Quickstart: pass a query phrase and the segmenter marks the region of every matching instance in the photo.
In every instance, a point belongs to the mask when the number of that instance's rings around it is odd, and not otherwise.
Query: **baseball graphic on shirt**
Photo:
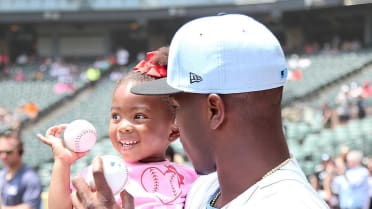
[[[63,133],[64,137],[63,136],[65,146],[69,149],[75,152],[85,152],[91,149],[95,144],[97,139],[97,135],[95,127],[89,122],[85,120],[81,119],[77,120],[75,120],[69,123]]]
[[[178,173],[175,167],[171,165],[167,165],[169,166],[164,166],[164,169],[156,167],[150,167],[144,170],[141,177],[141,183],[145,191],[155,194],[160,201],[164,204],[169,204],[176,200],[182,193],[182,187],[184,184],[183,179],[184,181],[184,176]]]
[[[128,169],[126,164],[122,159],[122,158],[117,156],[111,155],[103,155],[105,156],[101,156],[103,164],[103,169],[105,180],[106,180],[114,195],[119,193],[124,190],[126,184],[128,180]],[[88,174],[86,180],[89,186],[94,189],[95,188],[95,184],[92,172],[92,169],[91,164],[88,168]]]

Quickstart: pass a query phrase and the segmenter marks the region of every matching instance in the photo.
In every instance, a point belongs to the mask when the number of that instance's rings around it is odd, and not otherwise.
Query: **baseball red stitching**
[[[80,150],[80,145],[79,140],[80,142],[81,137],[87,133],[93,133],[91,134],[96,135],[96,132],[92,130],[88,129],[86,130],[85,130],[75,137],[74,143],[74,147],[75,146],[77,150]]]

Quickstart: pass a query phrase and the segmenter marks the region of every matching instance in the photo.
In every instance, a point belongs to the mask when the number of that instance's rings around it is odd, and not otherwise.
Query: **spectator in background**
[[[343,165],[339,165],[345,167],[342,169],[346,169],[347,167],[347,156],[350,151],[350,148],[348,146],[344,145],[343,144],[340,148],[340,150],[338,158],[340,158],[339,162],[340,164],[342,163]]]
[[[37,104],[33,102],[28,102],[22,105],[18,108],[19,113],[24,114],[31,119],[36,119],[39,113],[39,108]]]
[[[38,70],[34,73],[33,74],[31,79],[34,81],[40,81],[44,80],[45,75],[43,71],[39,70]]]
[[[121,78],[123,77],[123,73],[124,72],[120,71],[120,69],[115,69],[111,71],[109,77],[111,81],[117,81]]]
[[[335,177],[332,183],[332,190],[339,195],[339,205],[341,209],[366,209],[369,199],[368,188],[368,181],[369,173],[367,169],[362,165],[363,155],[361,151],[357,150],[351,150],[347,155],[347,168],[344,173]]]
[[[368,180],[369,186],[369,208],[367,209],[372,209],[372,156],[370,156],[369,158],[368,156],[367,164],[367,168],[369,172],[369,176]]]
[[[59,59],[51,65],[51,69],[50,69],[49,73],[51,77],[55,77],[57,79],[57,83],[54,85],[53,89],[55,93],[59,94],[68,93],[72,93],[75,91],[75,87],[74,83],[76,79],[74,74],[76,70],[75,66],[64,63],[62,59]]]
[[[16,63],[20,65],[24,65],[28,63],[28,58],[27,54],[23,52],[23,53],[20,54],[16,59]]]
[[[12,127],[10,128],[14,129],[18,129],[20,125],[20,121],[16,114],[12,111],[7,109],[8,108],[0,107],[0,126]]]
[[[328,163],[325,169],[324,177],[323,182],[323,186],[324,196],[325,200],[331,209],[339,209],[339,205],[338,194],[337,194],[332,191],[332,184],[334,177],[335,177],[343,173],[345,169],[344,164],[342,159],[339,156],[330,160],[332,161]]]
[[[44,59],[42,63],[41,63],[39,67],[39,71],[43,72],[44,73],[50,70],[52,65],[52,63],[53,63],[51,58],[48,57]]]
[[[0,158],[4,167],[0,172],[0,185],[1,195],[0,199],[1,205],[0,209],[12,209],[17,208],[38,209],[40,208],[42,187],[40,179],[36,172],[22,162],[23,149],[23,145],[18,133],[14,131],[1,136],[0,137]]]
[[[97,59],[93,64],[93,67],[96,68],[100,69],[101,71],[105,71],[109,69],[111,67],[111,63],[106,59],[108,58],[99,58],[101,59]]]
[[[88,80],[88,81],[93,82],[99,80],[101,76],[101,72],[100,69],[94,67],[90,67],[85,71],[85,75]]]
[[[333,128],[333,120],[334,112],[332,108],[330,107],[328,102],[324,102],[322,106],[322,114],[323,118],[322,123],[323,123],[323,127],[327,129]]]
[[[21,82],[25,81],[26,79],[25,73],[24,73],[22,68],[16,68],[14,77],[14,81]]]
[[[350,89],[348,85],[343,85],[340,90],[337,96],[336,97],[336,106],[337,104],[336,110],[338,118],[338,122],[339,124],[343,124],[347,122],[350,118],[351,114],[351,104]]]
[[[372,209],[372,156],[369,156],[367,160],[367,167],[369,174],[368,181],[368,185],[369,191],[368,189],[369,199],[369,205],[368,209]]]
[[[355,100],[359,95],[360,97],[362,89],[361,87],[357,82],[354,81],[350,83],[349,95],[352,100]]]
[[[338,200],[337,196],[333,193],[332,194],[331,184],[333,180],[334,176],[338,176],[338,172],[337,167],[333,159],[327,154],[323,154],[322,157],[322,162],[318,165],[315,167],[315,171],[314,174],[310,175],[309,179],[312,184],[314,188],[326,202],[330,208],[331,209],[338,209]]]
[[[12,117],[10,111],[3,107],[0,107],[0,126],[2,126],[6,124],[10,124],[8,123],[10,122]]]
[[[321,163],[315,167],[315,176],[317,179],[317,183],[315,186],[316,191],[324,192],[324,185],[323,183],[326,178],[327,174],[327,169],[333,162],[331,157],[327,154],[322,154],[321,161]]]
[[[125,48],[121,48],[117,50],[116,54],[117,64],[120,66],[126,66],[128,64],[129,60],[129,54],[128,50],[125,49]]]
[[[362,95],[363,98],[372,97],[372,88],[370,84],[369,80],[367,80],[363,82],[361,95]]]
[[[1,72],[0,76],[8,77],[9,72],[8,71],[7,66],[8,68],[9,59],[8,55],[4,51],[0,51],[0,74]]]
[[[359,119],[361,119],[365,118],[366,114],[366,108],[367,108],[363,97],[361,95],[357,97],[356,102],[357,114]]]

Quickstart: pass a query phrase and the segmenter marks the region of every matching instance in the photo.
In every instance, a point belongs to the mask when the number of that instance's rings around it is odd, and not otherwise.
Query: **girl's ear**
[[[177,124],[172,124],[170,133],[169,134],[169,139],[167,139],[171,142],[175,141],[178,137],[179,139],[180,134],[179,129],[176,125]]]

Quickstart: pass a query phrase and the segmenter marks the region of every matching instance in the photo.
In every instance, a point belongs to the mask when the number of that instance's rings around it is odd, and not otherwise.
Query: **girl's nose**
[[[122,120],[119,125],[119,131],[123,133],[131,133],[133,131],[133,127],[131,123],[130,122],[126,120]]]

